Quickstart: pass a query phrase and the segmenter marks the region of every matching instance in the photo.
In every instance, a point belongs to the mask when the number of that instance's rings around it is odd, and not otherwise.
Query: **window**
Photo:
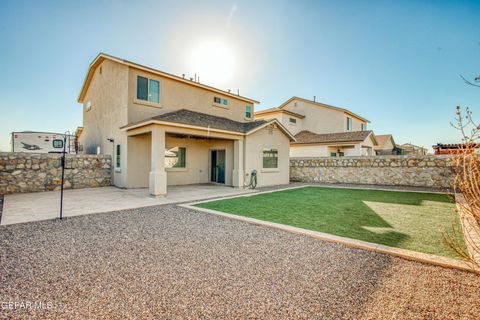
[[[117,144],[116,149],[116,167],[119,168],[120,168],[121,164],[121,148],[120,144]]]
[[[63,140],[57,139],[56,139],[52,141],[53,148],[63,148]]]
[[[367,126],[365,123],[362,123],[361,126],[361,130],[364,131],[366,130]]]
[[[228,106],[228,100],[223,98],[218,97],[214,97],[214,104],[225,106]]]
[[[247,118],[251,118],[252,116],[252,107],[248,105],[245,108],[245,117]]]
[[[268,150],[263,150],[263,168],[278,168],[278,150],[272,149],[266,149]]]
[[[289,123],[293,125],[296,125],[297,121],[295,118],[289,118]]]
[[[159,81],[151,79],[146,78],[141,76],[137,76],[137,99],[140,100],[148,101],[156,103],[159,103],[160,93],[160,85]]]
[[[165,167],[168,168],[186,168],[186,148],[184,147],[175,147],[169,149],[165,151]]]
[[[352,129],[352,118],[348,117],[347,118],[347,131],[351,131]]]
[[[335,157],[338,155],[334,152],[333,152],[331,153],[330,154],[331,157]]]
[[[338,153],[339,157],[343,157],[344,156],[344,152],[340,152]]]

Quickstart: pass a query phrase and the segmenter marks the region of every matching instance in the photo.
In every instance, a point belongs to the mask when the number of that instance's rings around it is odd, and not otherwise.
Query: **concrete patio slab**
[[[251,193],[259,191],[248,189],[236,189],[231,187],[214,185],[189,185],[187,186],[169,186],[168,195],[164,197],[156,198],[149,195],[148,189],[122,189],[114,187],[107,187],[87,189],[65,190],[64,197],[64,217],[76,216],[88,214],[138,208],[159,205],[195,201]],[[0,223],[4,225],[59,218],[60,198],[60,192],[40,192],[38,193],[30,193],[6,195],[4,199],[4,205]]]

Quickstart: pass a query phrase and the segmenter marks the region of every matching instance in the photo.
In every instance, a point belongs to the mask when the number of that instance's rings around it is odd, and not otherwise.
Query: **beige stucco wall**
[[[127,164],[128,168],[127,173],[128,173],[127,186],[129,188],[141,188],[149,186],[149,176],[151,165],[151,133],[146,133],[144,134],[128,137],[128,147]]]
[[[279,121],[292,135],[294,135],[303,130],[303,119],[299,117],[297,117],[280,112],[274,112],[276,113],[260,114],[255,115],[255,120],[268,120],[275,119]],[[298,121],[294,124],[290,123],[290,118],[294,118]]]
[[[211,150],[225,150],[226,154],[225,173],[225,185],[232,185],[233,157],[233,140],[203,139],[183,139],[166,136],[166,150],[177,146],[186,148],[186,168],[174,168],[166,169],[167,173],[167,185],[183,185],[192,184],[209,183],[211,168],[210,159]]]
[[[289,138],[278,128],[271,130],[267,127],[247,136],[245,143],[245,182],[248,183],[250,179],[250,174],[255,168],[257,171],[257,181],[259,187],[271,185],[285,184],[289,184]],[[263,149],[278,149],[278,169],[263,169]]]
[[[253,117],[250,119],[245,119],[245,106],[248,105],[252,106],[252,114],[254,111],[254,105],[242,100],[212,92],[208,90],[143,71],[130,67],[129,72],[128,123],[140,121],[161,114],[182,109],[186,109],[216,116],[225,117],[236,121],[245,122],[252,121]],[[160,103],[157,104],[136,99],[137,79],[138,75],[148,78],[160,81]],[[224,107],[214,105],[213,100],[214,97],[224,98],[228,100],[228,106]]]
[[[122,187],[126,187],[126,163],[127,157],[126,152],[127,138],[125,133],[120,131],[119,128],[127,123],[128,91],[128,67],[105,59],[97,69],[85,97],[85,102],[90,101],[91,105],[90,111],[85,109],[86,102],[83,108],[83,125],[84,129],[80,141],[83,146],[84,153],[89,154],[96,154],[98,146],[100,149],[100,153],[112,156],[113,165],[115,165],[114,145],[106,139],[110,138],[114,139],[114,144],[121,144],[121,168],[113,174],[113,181],[116,186]]]
[[[342,111],[331,109],[327,107],[322,107],[305,101],[297,100],[291,100],[283,109],[306,116],[297,127],[296,131],[306,130],[318,133],[328,133],[343,132],[347,131],[347,117],[352,118],[352,131],[361,131],[361,123],[365,123],[365,122],[357,118],[351,116]],[[290,130],[287,122],[282,122],[286,127]],[[284,121],[288,121],[288,117],[286,117]]]

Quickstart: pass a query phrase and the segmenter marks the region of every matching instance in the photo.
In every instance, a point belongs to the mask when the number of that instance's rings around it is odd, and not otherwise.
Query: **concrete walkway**
[[[169,186],[167,196],[158,198],[151,197],[147,189],[121,189],[114,187],[107,187],[86,189],[66,190],[64,194],[64,217],[137,208],[174,203],[187,202],[257,192],[249,189],[241,190],[226,186],[210,185],[189,185],[187,186]],[[53,219],[59,217],[60,199],[60,192],[40,192],[38,193],[30,193],[6,195],[4,199],[4,205],[0,223],[3,225]]]

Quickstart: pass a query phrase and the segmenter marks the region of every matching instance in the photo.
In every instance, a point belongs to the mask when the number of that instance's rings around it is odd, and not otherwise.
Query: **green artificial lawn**
[[[198,204],[195,206],[253,218],[356,239],[420,252],[456,258],[460,258],[444,241],[444,235],[455,236],[458,242],[464,247],[463,236],[458,216],[455,210],[455,204],[447,195],[441,194],[369,190],[312,187],[307,187],[245,197],[241,197]]]

